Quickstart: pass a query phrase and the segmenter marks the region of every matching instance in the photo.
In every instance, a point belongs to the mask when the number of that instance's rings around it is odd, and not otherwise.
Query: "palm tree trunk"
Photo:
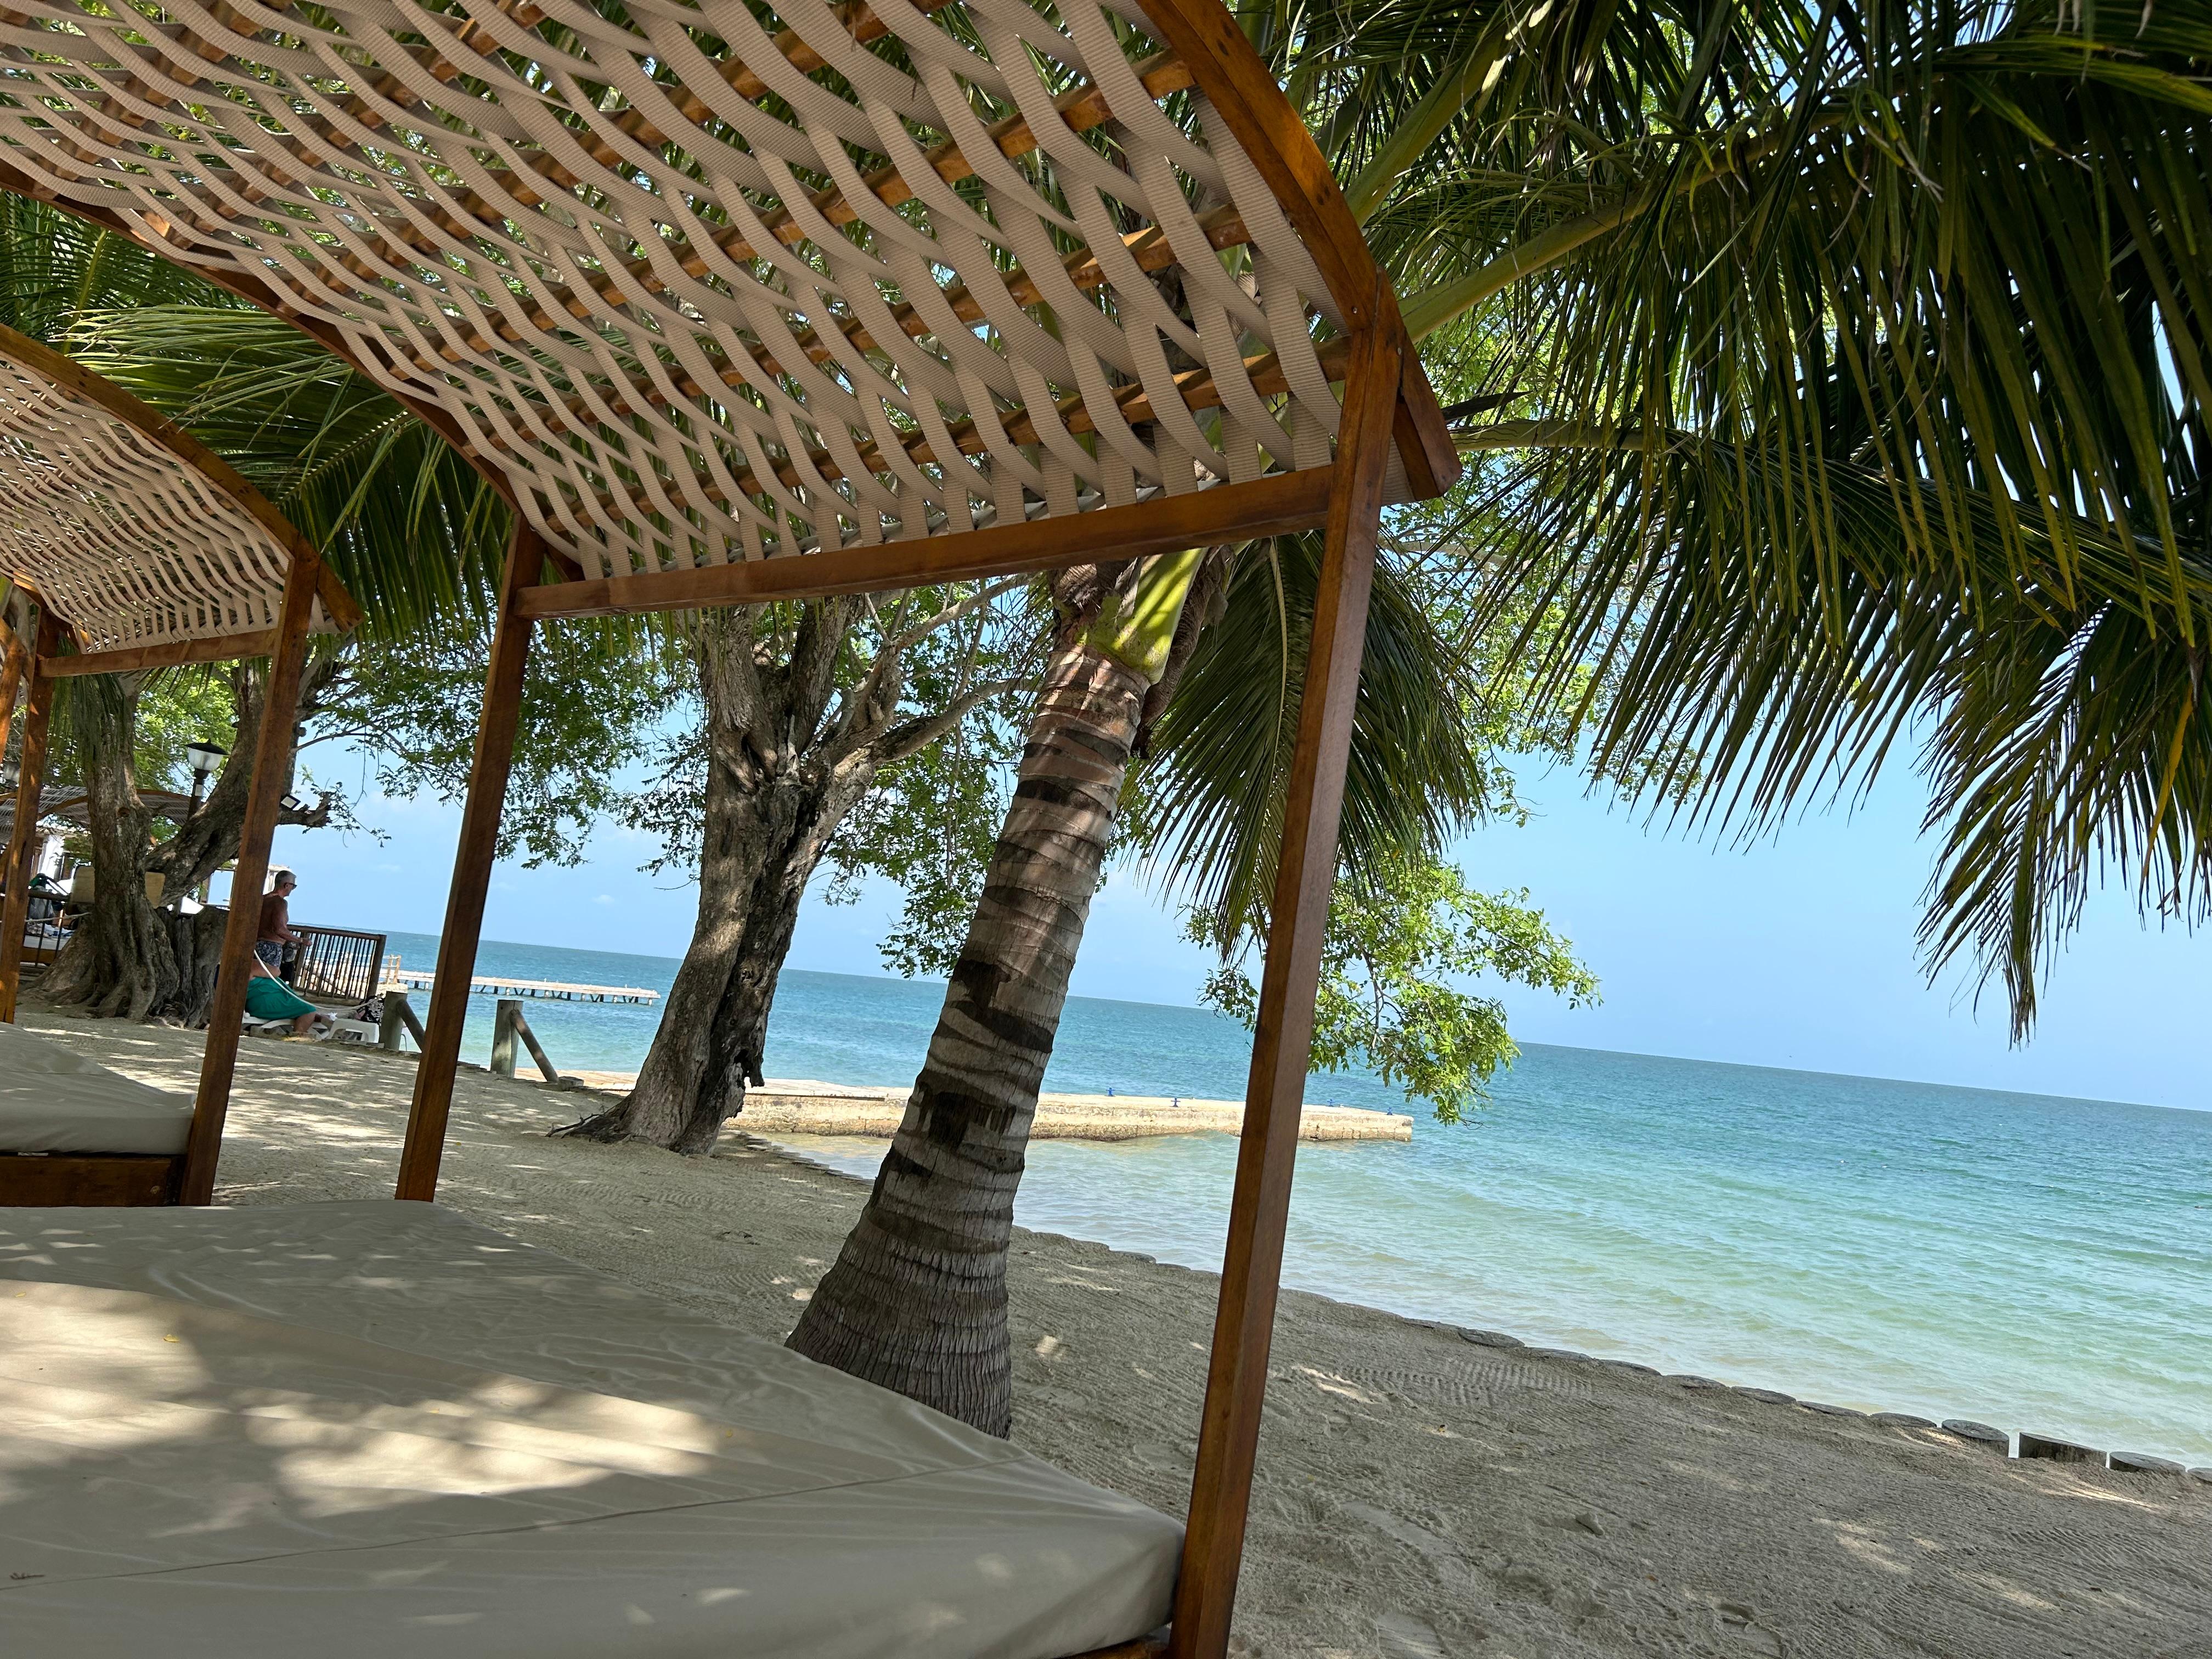
[[[1011,1367],[1006,1327],[1006,1261],[1029,1131],[1148,694],[1168,664],[1199,556],[1155,560],[1126,605],[1107,594],[1103,619],[1088,627],[1080,616],[1064,630],[1031,720],[1015,793],[915,1088],[861,1217],[788,1340],[790,1347],[1003,1437],[1011,1431]]]

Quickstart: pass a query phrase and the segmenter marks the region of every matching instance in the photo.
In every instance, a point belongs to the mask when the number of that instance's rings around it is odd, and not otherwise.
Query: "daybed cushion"
[[[977,1656],[1049,1659],[1134,1638],[1166,1618],[1181,1534],[1175,1522],[912,1402],[635,1291],[434,1206],[389,1201],[175,1211],[13,1210],[0,1219],[0,1626],[8,1651],[88,1659],[290,1654],[320,1659],[674,1659],[674,1656]]]
[[[0,1153],[181,1154],[185,1149],[193,1104],[192,1097],[142,1085],[79,1055],[64,1046],[9,1024],[0,1022]]]

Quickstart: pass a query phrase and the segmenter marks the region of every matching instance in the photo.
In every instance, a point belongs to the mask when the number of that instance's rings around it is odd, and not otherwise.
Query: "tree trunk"
[[[89,813],[94,877],[93,904],[46,981],[56,1001],[85,1006],[96,1016],[143,1018],[152,1013],[179,1016],[194,1025],[205,1022],[213,967],[178,951],[189,935],[157,914],[144,894],[147,874],[162,876],[165,896],[191,891],[237,854],[264,709],[264,673],[258,665],[239,663],[229,670],[236,718],[230,753],[198,811],[158,845],[150,841],[151,817],[139,797],[136,781],[137,715],[143,675],[88,676],[72,683],[72,719],[77,729]],[[312,664],[303,678],[296,720],[303,721],[337,671],[337,658],[328,655]],[[319,805],[283,814],[282,822],[313,825],[328,821],[327,807]],[[287,759],[286,791],[296,759]]]
[[[790,1347],[1003,1437],[1011,1431],[1011,1367],[1006,1327],[1006,1261],[1029,1131],[1148,694],[1182,650],[1184,600],[1201,568],[1197,555],[1149,562],[1130,594],[1094,587],[1066,627],[1032,717],[1015,793],[918,1081],[861,1216],[788,1340]]]
[[[637,1139],[692,1155],[711,1152],[725,1119],[741,1109],[746,1085],[759,1079],[769,1012],[805,889],[830,834],[858,798],[795,785],[746,793],[717,765],[709,774],[697,925],[670,993],[651,1048],[631,1093],[616,1105],[559,1133],[603,1141]]]
[[[210,907],[189,915],[173,910],[165,913],[177,971],[178,987],[166,1011],[195,1030],[206,1025],[227,929],[228,912]]]
[[[144,882],[151,822],[136,784],[136,718],[143,675],[87,677],[72,688],[72,722],[77,739],[92,858],[93,898],[48,978],[51,994],[58,1002],[82,1004],[94,1016],[142,1018],[174,995],[179,978],[169,934],[147,898]]]
[[[806,886],[830,836],[865,793],[874,775],[873,750],[821,742],[823,720],[835,691],[835,665],[856,607],[842,601],[809,606],[787,665],[759,662],[749,620],[740,617],[703,629],[696,643],[708,721],[709,747],[696,925],[636,1085],[621,1103],[557,1133],[604,1141],[638,1139],[691,1155],[711,1152],[725,1119],[741,1110],[747,1083],[759,1079],[769,1009]]]

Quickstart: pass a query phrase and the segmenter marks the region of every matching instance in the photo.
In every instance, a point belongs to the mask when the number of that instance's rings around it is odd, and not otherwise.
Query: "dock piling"
[[[514,1005],[514,1028],[547,1083],[558,1085],[562,1080],[561,1075],[552,1064],[531,1027],[518,1002]]]
[[[404,1053],[402,1032],[411,1035],[419,1048],[424,1044],[424,1030],[411,1006],[409,993],[404,989],[387,989],[384,992],[382,1017],[380,1022],[380,1047],[394,1053]]]
[[[517,1025],[520,1022],[521,1006],[520,1000],[501,999],[496,1004],[489,1069],[495,1074],[512,1078],[516,1068]]]

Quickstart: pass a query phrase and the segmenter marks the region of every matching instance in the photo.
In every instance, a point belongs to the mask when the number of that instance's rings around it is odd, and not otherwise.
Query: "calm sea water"
[[[1301,1147],[1285,1269],[1287,1283],[1340,1297],[1847,1405],[1960,1417],[2212,1465],[2212,1114],[1532,1045],[1476,1122],[1452,1128],[1417,1117],[1414,1141]],[[1201,1135],[1108,1145],[1044,1141],[1032,1147],[1018,1210],[1023,1224],[1216,1268],[1234,1162],[1231,1139]],[[918,1069],[943,989],[928,982],[793,972],[785,974],[769,1035],[768,1073],[856,1085],[904,1085]],[[1200,1010],[1077,999],[1068,1005],[1048,1087],[1232,1098],[1242,1094],[1249,1040],[1241,1027]],[[532,1027],[562,1067],[634,1070],[651,1040],[657,1009],[531,1003]],[[483,966],[519,976],[666,988],[677,964],[667,959],[486,943]],[[1386,1085],[1359,1075],[1315,1078],[1308,1098],[1409,1110]],[[860,1174],[872,1174],[881,1145],[821,1140],[808,1152]],[[465,1054],[488,1053],[492,1009],[478,998]],[[435,941],[396,935],[392,947],[428,967]]]

